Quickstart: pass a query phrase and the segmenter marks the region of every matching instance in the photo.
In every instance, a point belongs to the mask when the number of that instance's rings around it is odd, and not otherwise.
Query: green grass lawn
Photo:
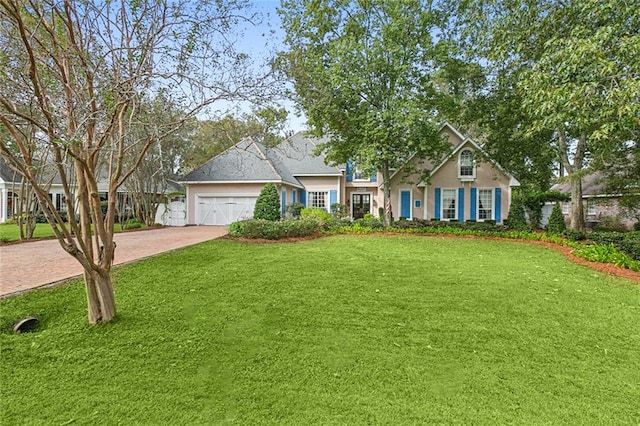
[[[20,240],[20,231],[18,226],[12,222],[8,224],[0,224],[0,242],[15,242]],[[55,237],[51,227],[48,223],[38,223],[34,232],[33,239]],[[119,223],[114,226],[114,233],[123,232],[123,230]]]
[[[571,263],[554,250],[515,242],[408,236],[337,236],[299,243],[258,245],[222,240],[205,243],[114,270],[119,313],[117,322],[97,327],[86,326],[84,293],[80,282],[1,301],[0,424],[335,424],[638,424],[640,420],[640,286],[634,282],[608,277]],[[11,335],[9,329],[14,321],[30,314],[42,318],[42,328],[33,334]]]
[[[0,242],[8,242],[19,241],[20,237],[20,229],[16,224],[12,223],[6,224],[0,224]],[[47,223],[37,223],[36,226],[33,237],[36,238],[40,238],[53,237],[54,235],[50,225]]]

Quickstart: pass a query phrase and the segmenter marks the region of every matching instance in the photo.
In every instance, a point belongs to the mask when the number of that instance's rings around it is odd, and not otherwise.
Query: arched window
[[[460,153],[459,158],[459,178],[475,178],[475,163],[474,159],[473,150],[465,149]]]

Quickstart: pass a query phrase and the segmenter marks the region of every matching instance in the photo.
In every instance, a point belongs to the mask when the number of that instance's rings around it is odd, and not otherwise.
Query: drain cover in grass
[[[13,329],[14,333],[23,333],[33,331],[38,326],[39,322],[38,318],[32,317],[28,317],[21,320],[14,324]]]

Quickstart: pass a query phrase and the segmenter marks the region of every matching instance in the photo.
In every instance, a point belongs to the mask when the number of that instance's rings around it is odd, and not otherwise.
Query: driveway
[[[36,241],[0,246],[0,297],[56,283],[82,274],[83,269],[79,263],[61,248],[57,239]],[[114,240],[117,244],[115,255],[115,265],[129,262],[220,237],[228,233],[225,226],[188,226],[186,227],[170,227],[141,231],[118,233],[114,236]]]

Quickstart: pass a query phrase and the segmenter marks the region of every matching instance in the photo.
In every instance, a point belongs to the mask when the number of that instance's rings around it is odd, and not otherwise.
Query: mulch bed
[[[559,251],[572,262],[606,274],[628,279],[633,281],[640,282],[640,272],[638,272],[611,264],[596,262],[592,262],[586,259],[574,255],[570,247],[563,246],[548,242],[529,240],[521,240],[497,237],[487,237],[468,235],[464,236],[443,234],[409,234],[416,235],[449,238],[475,238],[523,243],[542,246]],[[284,243],[291,243],[316,239],[325,235],[316,235],[304,237],[275,240],[260,239],[238,238],[230,237],[227,235],[221,238],[231,240],[257,244]],[[387,232],[376,234],[365,234],[368,235],[407,235],[407,234]]]

